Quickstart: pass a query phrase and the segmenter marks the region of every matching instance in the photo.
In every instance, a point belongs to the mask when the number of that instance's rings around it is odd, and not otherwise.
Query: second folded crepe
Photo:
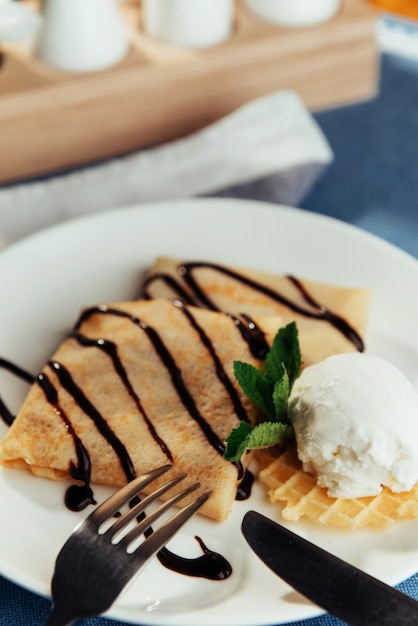
[[[333,354],[364,349],[364,338],[366,334],[370,299],[370,289],[354,286],[347,287],[306,280],[293,276],[275,274],[248,268],[222,265],[216,263],[163,257],[159,257],[152,266],[144,285],[142,295],[148,298],[177,297],[192,305],[219,311],[226,311],[233,314],[244,313],[250,316],[280,316],[285,324],[296,320],[298,326],[304,366],[318,362]]]

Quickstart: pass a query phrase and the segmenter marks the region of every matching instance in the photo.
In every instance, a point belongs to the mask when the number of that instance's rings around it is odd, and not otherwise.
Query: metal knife
[[[371,576],[295,534],[277,523],[254,511],[250,511],[245,514],[242,524],[242,532],[249,545],[266,565],[298,592],[325,610],[352,626],[418,626],[418,602],[412,598]]]

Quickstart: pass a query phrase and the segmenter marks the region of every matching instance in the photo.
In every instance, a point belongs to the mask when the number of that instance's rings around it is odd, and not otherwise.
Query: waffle
[[[302,470],[301,464],[297,457],[296,447],[292,445],[274,459],[266,453],[259,454],[260,466],[259,478],[261,483],[267,487],[270,500],[274,503],[285,503],[282,512],[283,518],[290,521],[297,521],[304,516],[315,522],[325,525],[343,526],[355,529],[367,526],[382,527],[388,527],[396,520],[418,518],[418,482],[410,492],[394,493],[385,487],[381,493],[377,496],[352,499],[337,499],[327,496],[327,490],[318,486],[315,477],[308,474]]]

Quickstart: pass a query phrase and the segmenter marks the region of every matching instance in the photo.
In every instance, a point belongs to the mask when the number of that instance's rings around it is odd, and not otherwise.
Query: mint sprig
[[[293,437],[293,429],[290,424],[285,424],[281,422],[263,422],[258,425],[253,427],[247,422],[242,421],[238,427],[233,430],[227,440],[227,449],[224,456],[227,460],[234,462],[239,461],[244,453],[248,450],[265,448],[273,446],[283,439]]]
[[[232,462],[238,462],[247,450],[271,447],[284,439],[293,437],[294,433],[288,417],[288,399],[293,385],[300,372],[301,364],[301,356],[296,322],[292,322],[279,330],[266,357],[262,371],[247,362],[234,361],[234,374],[243,391],[262,411],[265,420],[255,426],[242,421],[237,428],[233,429],[226,441],[225,459]]]

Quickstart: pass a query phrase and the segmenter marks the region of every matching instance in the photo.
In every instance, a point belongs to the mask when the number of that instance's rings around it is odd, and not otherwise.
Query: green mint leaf
[[[294,382],[299,374],[301,365],[301,356],[296,323],[292,322],[285,327],[279,330],[265,359],[263,372],[250,364],[239,361],[234,361],[234,370],[235,376],[242,389],[249,399],[262,409],[264,416],[264,422],[254,427],[246,422],[241,422],[239,426],[232,431],[226,441],[225,459],[234,462],[239,461],[244,453],[248,450],[273,446],[286,437],[294,437],[294,432],[288,418],[288,400]]]
[[[274,446],[285,438],[293,437],[293,430],[290,425],[276,422],[264,422],[254,427],[245,422],[241,422],[239,426],[233,430],[227,440],[227,446],[224,457],[227,461],[238,462],[246,451],[253,449],[259,449]]]
[[[266,419],[271,421],[275,421],[275,409],[273,399],[274,381],[265,377],[262,372],[252,365],[241,361],[234,361],[234,373],[237,380],[244,392],[253,402],[259,406],[265,415]]]
[[[275,413],[275,422],[286,422],[288,419],[288,414],[287,410],[288,404],[288,399],[290,392],[290,381],[284,364],[282,364],[282,377],[275,383],[272,397]]]
[[[226,449],[224,454],[224,458],[229,461],[235,462],[239,462],[243,453],[244,453],[246,448],[245,443],[246,439],[254,428],[247,422],[241,421],[238,427],[232,430],[226,441]]]
[[[284,363],[289,379],[289,389],[290,391],[295,380],[299,375],[301,364],[301,356],[298,337],[298,331],[296,323],[292,322],[285,327],[280,329],[276,335],[270,350],[266,357],[264,365],[263,373],[277,382],[281,377],[282,367]]]

